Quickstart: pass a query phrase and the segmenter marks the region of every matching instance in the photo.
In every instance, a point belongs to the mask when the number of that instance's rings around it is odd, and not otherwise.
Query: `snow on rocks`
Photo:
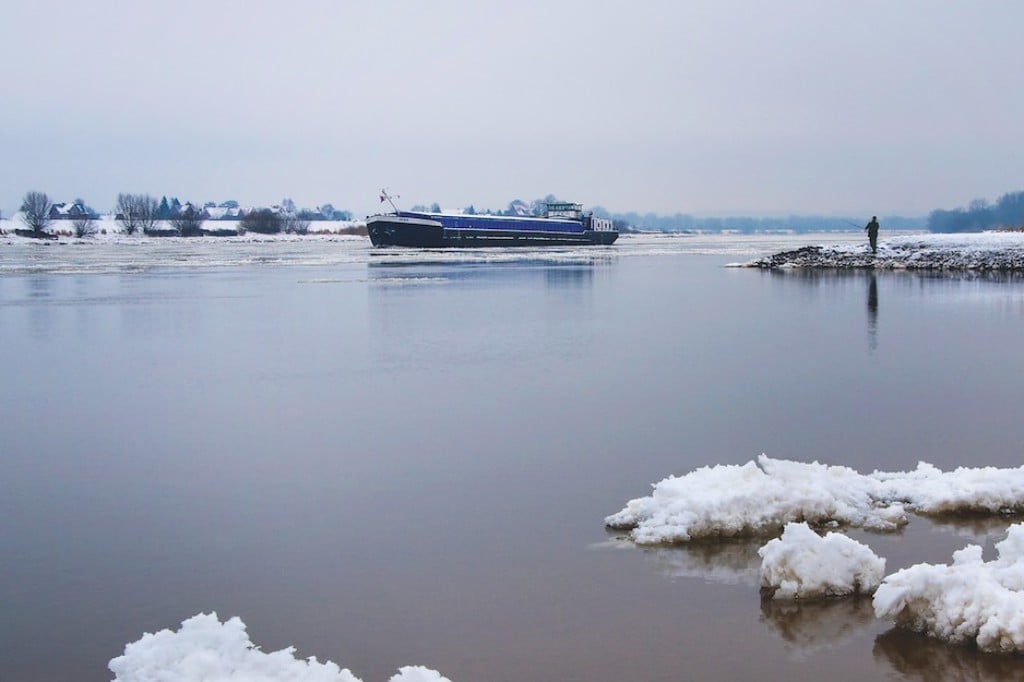
[[[1006,539],[996,544],[997,558],[990,562],[983,562],[981,546],[970,545],[954,553],[950,565],[917,564],[886,577],[874,595],[874,609],[877,617],[894,621],[902,627],[953,643],[974,643],[983,651],[1024,653],[1024,523],[1009,527]]]
[[[907,522],[903,506],[899,501],[885,501],[879,491],[879,482],[846,467],[778,460],[761,455],[756,462],[700,468],[681,477],[671,476],[655,484],[651,495],[629,501],[623,510],[604,519],[609,528],[630,529],[630,538],[639,545],[684,542],[698,539],[765,535],[776,531],[789,522],[804,521],[814,525],[835,523],[881,530],[894,530]]]
[[[778,600],[801,599],[816,599],[872,592],[877,588],[884,575],[886,560],[879,557],[867,546],[842,534],[831,532],[821,537],[805,523],[790,523],[785,526],[782,537],[771,540],[757,551],[762,559],[760,574],[762,590]]]
[[[896,269],[931,270],[1024,271],[1024,232],[987,232],[985,233],[908,235],[894,237],[880,242],[877,254],[873,254],[866,243],[829,246],[808,246],[775,254],[746,263],[744,267],[754,267],[766,269],[787,268]]]
[[[199,680],[262,682],[361,682],[351,672],[330,661],[319,663],[314,656],[306,660],[296,659],[292,647],[266,654],[250,641],[244,624],[237,616],[221,623],[215,613],[197,615],[182,622],[180,630],[175,632],[167,629],[143,635],[141,639],[126,646],[124,655],[112,659],[108,666],[115,675],[115,682],[192,682]],[[437,672],[420,666],[403,667],[389,682],[449,682]]]

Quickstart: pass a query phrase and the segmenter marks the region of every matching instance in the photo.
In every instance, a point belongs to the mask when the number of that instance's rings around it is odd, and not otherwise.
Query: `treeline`
[[[593,214],[612,219],[615,224],[624,223],[634,230],[666,232],[730,232],[749,233],[789,231],[798,232],[842,231],[863,228],[871,217],[799,216],[773,217],[698,217],[687,214],[676,214],[668,216],[656,215],[652,213],[640,214],[635,212],[612,214],[596,206]],[[886,229],[905,230],[923,229],[925,218],[889,216],[880,218]]]
[[[292,200],[286,198],[281,204],[266,208],[242,208],[235,200],[217,204],[210,202],[200,205],[163,197],[160,201],[148,194],[120,193],[112,216],[125,233],[130,235],[140,233],[153,236],[199,236],[203,235],[224,236],[255,232],[265,234],[284,233],[307,234],[311,220],[352,220],[348,211],[338,211],[328,203],[314,210],[297,208]],[[85,237],[97,233],[99,214],[79,198],[70,203],[53,203],[45,192],[31,191],[24,195],[20,209],[20,217],[27,229],[14,231],[20,235],[41,238],[57,236],[49,229],[58,221],[68,221],[72,227],[71,233],[78,237]],[[221,220],[237,221],[236,226],[210,229],[204,228],[204,222]]]
[[[938,233],[973,232],[996,229],[1018,229],[1024,225],[1024,190],[1005,194],[993,205],[985,199],[976,199],[967,206],[951,210],[938,209],[929,213],[927,225],[929,231]]]
[[[610,220],[619,232],[651,231],[660,232],[734,232],[749,233],[783,231],[807,232],[828,231],[839,231],[863,228],[871,218],[866,216],[848,218],[819,216],[760,217],[696,217],[688,214],[660,215],[652,213],[641,214],[636,212],[613,213],[600,206],[586,208],[596,216]],[[543,198],[527,201],[516,199],[510,202],[506,208],[497,210],[486,209],[480,210],[471,205],[459,210],[463,213],[468,214],[539,216],[544,214],[547,204],[560,202],[555,195],[550,194]],[[925,226],[925,218],[890,216],[881,218],[886,229],[908,230],[921,229]],[[413,206],[412,211],[441,213],[439,203]]]

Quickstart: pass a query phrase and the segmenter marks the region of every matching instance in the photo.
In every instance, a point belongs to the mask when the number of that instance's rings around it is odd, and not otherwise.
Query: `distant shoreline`
[[[877,254],[872,253],[867,243],[836,245],[809,245],[796,249],[781,252],[736,265],[742,267],[766,269],[802,268],[809,269],[956,271],[979,271],[1024,272],[1024,232],[988,232],[964,234],[935,234],[904,236],[880,241]]]
[[[80,237],[75,235],[75,229],[71,220],[54,220],[41,234],[35,234],[19,221],[11,219],[0,219],[0,238],[48,241],[62,239],[101,240],[114,238],[133,239],[161,239],[179,237],[183,239],[192,239],[205,237],[218,238],[232,238],[239,237],[256,238],[290,236],[294,237],[351,236],[367,236],[366,223],[360,220],[311,221],[303,232],[289,232],[282,230],[275,232],[245,231],[237,220],[217,220],[205,221],[199,235],[181,236],[171,227],[163,227],[129,235],[115,219],[105,216],[94,221],[91,227],[93,233]]]

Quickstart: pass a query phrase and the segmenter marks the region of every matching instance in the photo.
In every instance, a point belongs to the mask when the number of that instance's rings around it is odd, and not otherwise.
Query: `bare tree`
[[[72,220],[75,236],[80,238],[94,235],[96,232],[96,224],[89,213],[85,213],[77,216]]]
[[[35,191],[29,191],[25,195],[20,209],[22,213],[21,218],[25,225],[31,229],[37,235],[43,233],[51,221],[50,213],[53,206],[46,193]]]
[[[282,220],[282,226],[285,232],[303,235],[308,233],[310,221],[302,218],[295,214],[286,214]]]
[[[177,231],[180,236],[198,236],[202,234],[202,226],[205,219],[203,209],[197,208],[192,203],[187,203],[183,209],[169,219],[169,223]]]
[[[159,204],[154,197],[144,194],[122,194],[118,195],[116,210],[118,221],[128,234],[133,234],[137,231],[151,231],[158,221],[158,212]]]
[[[240,231],[249,231],[267,234],[273,234],[281,232],[282,226],[282,220],[279,214],[269,209],[265,209],[253,210],[245,214],[240,221]]]

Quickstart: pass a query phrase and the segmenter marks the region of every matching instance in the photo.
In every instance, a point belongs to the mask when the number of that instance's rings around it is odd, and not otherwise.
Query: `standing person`
[[[872,253],[877,253],[877,240],[879,228],[879,224],[877,220],[877,216],[873,216],[870,222],[864,228],[868,233],[869,241]]]

